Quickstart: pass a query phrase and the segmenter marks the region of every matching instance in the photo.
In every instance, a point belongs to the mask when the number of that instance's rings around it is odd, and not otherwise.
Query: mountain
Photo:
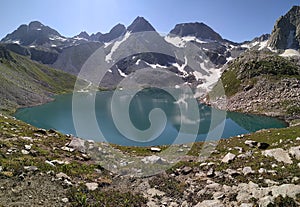
[[[87,32],[84,31],[80,33],[80,34],[73,37],[75,39],[80,39],[89,40],[91,38]]]
[[[131,25],[127,27],[127,31],[130,32],[134,33],[138,32],[155,31],[154,27],[145,19],[142,17],[137,17],[132,23]]]
[[[174,29],[173,28],[170,32],[170,34],[176,35],[174,36],[186,37],[190,36],[195,37],[198,39],[205,40],[216,41],[220,42],[224,40],[223,39],[221,36],[208,26],[203,23],[195,22],[197,23],[189,23],[177,24]]]
[[[300,48],[300,6],[294,6],[288,13],[283,16],[280,17],[275,24],[274,28],[271,35],[268,45],[269,46],[274,49],[281,49],[283,50],[288,49],[292,49],[299,50]]]
[[[118,24],[112,28],[109,32],[109,33],[104,34],[98,37],[100,38],[96,39],[101,42],[109,42],[113,40],[118,38],[126,33],[126,27],[122,24]]]
[[[136,79],[142,80],[143,69],[147,68],[170,71],[183,80],[186,84],[190,84],[193,88],[201,88],[208,89],[217,81],[223,71],[222,67],[227,63],[249,49],[264,47],[266,37],[240,44],[223,39],[220,35],[211,28],[203,23],[189,23],[177,24],[170,32],[167,36],[162,36],[156,32],[155,28],[143,17],[138,17],[126,28],[123,24],[118,24],[112,28],[109,32],[104,34],[100,32],[90,35],[84,32],[70,38],[62,36],[55,30],[38,22],[32,22],[27,25],[22,25],[15,31],[3,38],[2,42],[5,48],[18,54],[30,57],[31,59],[72,74],[77,75],[81,71],[82,67],[91,55],[100,49],[103,51],[103,56],[99,57],[103,63],[103,68],[108,71],[105,75],[101,83],[103,87],[114,88],[127,76],[139,71],[139,75]],[[174,86],[177,85],[178,81],[170,81],[170,85]],[[126,58],[121,56],[127,54]]]
[[[232,62],[228,64],[227,68],[222,75],[220,80],[222,81],[227,99],[227,106],[222,109],[233,111],[238,111],[250,113],[257,113],[272,116],[279,116],[286,119],[300,117],[300,64],[300,57],[292,57],[286,58],[270,52],[268,51],[253,51],[255,50],[245,52]],[[212,100],[210,103],[218,105],[216,100]],[[218,89],[215,87],[212,92]]]
[[[12,33],[7,35],[6,37],[1,40],[2,42],[13,43],[17,43],[25,46],[34,45],[41,45],[49,43],[50,44],[56,38],[63,38],[57,31],[49,27],[44,25],[41,23],[37,21],[33,21],[28,25],[22,25],[16,30]],[[50,39],[53,38],[53,40]]]
[[[8,50],[2,45],[0,45],[0,98],[0,111],[6,111],[11,112],[20,107],[26,107],[41,104],[46,102],[52,100],[51,96],[61,93],[74,91],[73,90],[76,79],[76,77],[61,71],[53,69],[42,64],[34,62],[28,58],[14,53]]]

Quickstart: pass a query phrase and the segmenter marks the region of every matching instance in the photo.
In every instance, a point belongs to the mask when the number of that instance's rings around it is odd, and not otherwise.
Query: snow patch
[[[16,40],[16,41],[11,42],[15,44],[20,44],[20,40]]]
[[[300,57],[300,53],[297,51],[293,49],[288,49],[283,52],[285,53],[280,54],[280,56],[285,57],[291,57],[295,56]]]
[[[115,51],[117,50],[120,45],[128,39],[131,33],[129,32],[127,32],[123,38],[122,40],[114,42],[114,45],[113,45],[111,50],[109,54],[107,55],[105,59],[107,61],[105,62],[110,62],[112,60],[112,56]]]
[[[184,64],[180,66],[178,63],[173,63],[172,65],[178,69],[179,71],[183,73],[183,77],[189,76],[188,75],[188,73],[184,70],[187,65],[188,65],[188,61],[186,56],[184,57],[185,63]]]
[[[166,41],[171,44],[177,47],[180,47],[181,48],[185,46],[185,42],[181,39],[183,38],[178,37],[174,37],[166,36],[165,38],[165,42]]]
[[[119,69],[118,70],[119,74],[123,77],[127,77],[127,75]]]
[[[159,68],[166,68],[168,67],[157,64],[152,64],[145,62],[147,65],[154,69]]]
[[[181,48],[185,47],[186,43],[188,42],[195,41],[195,42],[203,44],[203,43],[207,43],[210,41],[204,41],[197,38],[193,36],[180,37],[176,36],[174,37],[170,36],[166,36],[165,38],[165,42],[166,41],[171,44],[177,47]]]
[[[264,40],[266,41],[260,42],[259,46],[260,46],[258,50],[261,50],[267,47],[268,40]]]

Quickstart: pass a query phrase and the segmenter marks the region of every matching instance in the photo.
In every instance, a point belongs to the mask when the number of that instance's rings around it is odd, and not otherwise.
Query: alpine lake
[[[66,134],[70,134],[99,142],[103,141],[124,146],[153,146],[173,144],[182,144],[196,141],[215,140],[254,132],[262,129],[277,128],[282,128],[288,126],[284,121],[271,117],[233,112],[228,112],[215,109],[195,101],[197,108],[190,112],[187,111],[187,115],[181,111],[179,106],[180,102],[167,92],[157,89],[154,90],[142,90],[130,97],[130,102],[129,107],[121,107],[125,97],[121,96],[113,99],[118,102],[117,107],[117,112],[121,114],[127,114],[128,117],[121,117],[123,121],[116,123],[116,112],[112,113],[112,100],[114,91],[103,91],[97,92],[94,96],[90,93],[86,92],[76,94],[76,104],[80,109],[74,119],[74,111],[71,109],[74,103],[73,94],[68,94],[55,96],[55,101],[38,106],[18,109],[14,116],[18,119],[37,127],[47,129],[54,129]],[[156,117],[151,116],[157,114],[152,111],[158,108],[163,114]],[[182,103],[188,104],[183,99]],[[76,121],[78,118],[83,120]],[[94,121],[90,118],[95,117]],[[97,129],[94,128],[96,123]],[[92,113],[90,110],[92,106]]]

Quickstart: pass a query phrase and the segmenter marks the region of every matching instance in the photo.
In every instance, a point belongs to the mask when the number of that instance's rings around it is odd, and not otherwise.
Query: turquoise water
[[[80,113],[85,121],[81,122],[81,129],[80,134],[77,133],[74,126],[72,112],[72,94],[57,96],[55,101],[39,106],[28,108],[20,109],[16,112],[15,117],[37,127],[48,129],[55,129],[63,133],[77,135],[84,138],[99,141],[105,141],[116,144],[134,146],[150,146],[177,143],[186,143],[194,141],[203,141],[208,138],[208,133],[210,133],[209,139],[227,138],[238,135],[257,131],[262,129],[287,127],[283,121],[277,119],[264,116],[253,115],[233,112],[226,112],[213,109],[210,107],[202,104],[198,104],[198,109],[192,113],[201,115],[199,120],[187,119],[179,120],[182,115],[177,101],[169,94],[161,90],[143,90],[136,94],[132,99],[129,106],[129,115],[130,119],[123,123],[125,124],[132,123],[139,131],[147,130],[150,126],[149,114],[153,108],[159,108],[164,111],[167,119],[165,125],[162,125],[162,129],[158,129],[151,132],[158,138],[145,139],[140,135],[134,134],[130,135],[130,128],[128,125],[128,133],[126,136],[119,131],[114,123],[111,111],[111,102],[113,91],[99,92],[97,94],[95,104],[95,114],[97,119],[97,123],[102,133],[102,135],[92,128],[91,121],[84,115],[89,113],[85,107],[94,101],[91,94],[87,93],[81,93],[78,95],[81,108]],[[120,106],[119,110],[122,110],[122,99],[120,98]],[[182,124],[185,124],[185,130],[181,129]],[[197,130],[195,131],[195,125]]]

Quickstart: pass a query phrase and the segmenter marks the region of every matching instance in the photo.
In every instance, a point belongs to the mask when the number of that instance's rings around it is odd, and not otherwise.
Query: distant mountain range
[[[100,85],[104,87],[113,88],[125,77],[133,72],[146,67],[166,69],[175,73],[187,83],[194,87],[200,87],[208,89],[216,82],[221,75],[223,66],[230,61],[238,56],[246,50],[262,50],[284,52],[280,50],[291,49],[299,50],[300,46],[300,17],[299,6],[295,6],[284,16],[277,21],[271,35],[267,34],[242,43],[237,43],[224,39],[216,32],[211,28],[203,23],[186,23],[178,24],[165,36],[161,36],[149,22],[142,17],[138,17],[126,28],[123,24],[118,24],[111,29],[110,32],[103,34],[99,32],[91,35],[83,32],[73,37],[65,37],[55,30],[37,21],[32,22],[27,25],[22,25],[13,32],[2,39],[1,44],[7,49],[21,55],[30,57],[31,59],[64,71],[73,74],[77,75],[86,61],[97,49],[101,48],[105,51],[106,57],[103,57],[107,62],[116,61],[111,68],[107,68],[107,73]],[[158,51],[162,48],[168,48],[172,57],[169,55],[150,52],[147,54],[134,54],[121,60],[113,59],[119,57],[123,50],[129,48],[133,45],[137,46],[142,43],[145,48],[151,48]],[[149,33],[140,38],[140,43],[135,36],[139,33]],[[179,59],[175,57],[182,57]]]

